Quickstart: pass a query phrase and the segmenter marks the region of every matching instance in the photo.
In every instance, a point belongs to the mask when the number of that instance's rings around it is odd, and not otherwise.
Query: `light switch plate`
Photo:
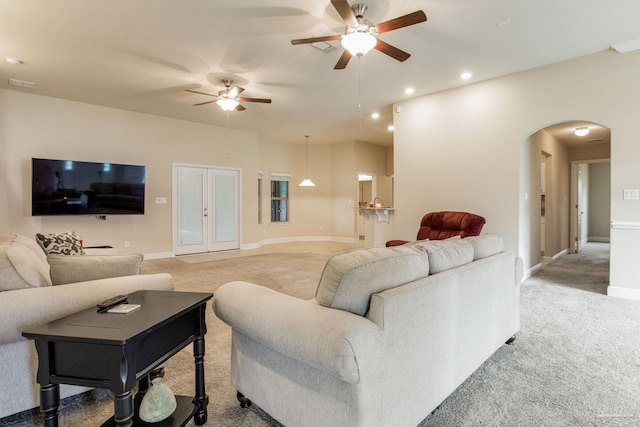
[[[624,189],[623,194],[623,199],[626,200],[638,200],[639,198],[639,190],[637,189]]]

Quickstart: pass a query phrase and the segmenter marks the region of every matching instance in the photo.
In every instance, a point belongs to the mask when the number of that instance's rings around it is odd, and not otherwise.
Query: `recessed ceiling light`
[[[461,79],[466,80],[470,79],[473,75],[471,72],[465,72],[460,75],[460,77]]]
[[[22,61],[16,58],[8,57],[6,59],[7,64],[8,63],[14,65],[18,65],[22,64]]]
[[[389,125],[387,129],[390,131],[393,131],[394,130],[394,126],[393,125]]]
[[[374,119],[378,119],[380,116],[381,115],[377,112],[375,112],[371,114],[371,117]]]
[[[587,135],[590,131],[588,127],[579,127],[575,129],[574,133],[578,136],[583,136]]]
[[[415,89],[411,87],[409,87],[404,90],[405,94],[410,95],[414,93],[415,91]]]

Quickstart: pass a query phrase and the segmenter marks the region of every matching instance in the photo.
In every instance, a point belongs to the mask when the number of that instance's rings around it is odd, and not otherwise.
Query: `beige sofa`
[[[338,426],[352,427],[363,426],[415,427],[501,346],[517,333],[520,325],[519,285],[522,275],[521,262],[512,251],[504,251],[500,236],[479,236],[453,240],[419,242],[392,248],[361,249],[334,256],[326,263],[314,300],[301,300],[248,282],[232,282],[221,286],[215,294],[213,307],[216,315],[232,327],[231,383],[237,390],[287,427]]]
[[[173,283],[170,274],[139,275],[142,254],[127,255],[83,256],[46,255],[33,238],[9,233],[0,234],[0,347],[0,371],[2,375],[2,386],[0,392],[0,418],[39,406],[39,386],[36,382],[37,358],[34,343],[21,336],[22,331],[95,305],[99,302],[119,294],[126,294],[142,289],[173,290]],[[60,385],[61,399],[88,390],[81,387]]]

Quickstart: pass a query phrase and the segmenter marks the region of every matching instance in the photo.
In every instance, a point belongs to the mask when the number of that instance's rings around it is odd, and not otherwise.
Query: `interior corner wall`
[[[588,233],[588,241],[599,242],[610,242],[610,219],[609,202],[611,197],[610,188],[611,179],[610,181],[611,166],[610,162],[597,162],[588,165],[589,175],[589,201],[588,210],[589,214]]]
[[[437,210],[464,210],[478,213],[488,219],[483,232],[503,235],[507,249],[519,250],[521,202],[524,196],[520,183],[522,141],[534,132],[551,124],[572,120],[583,120],[598,123],[611,129],[611,219],[614,226],[611,235],[610,283],[613,287],[625,290],[625,296],[640,298],[640,255],[640,202],[621,199],[623,189],[640,187],[640,146],[637,142],[635,124],[640,113],[640,87],[637,83],[637,71],[640,67],[640,51],[621,54],[608,50],[594,54],[394,104],[395,238],[412,238],[419,219],[425,212]]]

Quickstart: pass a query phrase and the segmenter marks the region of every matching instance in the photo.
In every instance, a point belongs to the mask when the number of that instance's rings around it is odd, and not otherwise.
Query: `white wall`
[[[520,187],[522,160],[520,153],[523,140],[536,131],[551,124],[571,120],[583,120],[598,123],[611,129],[611,219],[614,225],[611,235],[611,262],[610,293],[640,299],[640,208],[640,201],[622,201],[623,188],[640,188],[640,149],[635,128],[640,111],[640,86],[636,83],[640,65],[640,52],[621,54],[608,50],[599,53],[399,103],[394,106],[394,138],[396,221],[396,237],[411,239],[420,218],[425,212],[444,209],[476,212],[488,219],[483,232],[503,234],[507,248],[519,250],[521,241],[530,239],[520,221],[521,210],[527,205]]]

